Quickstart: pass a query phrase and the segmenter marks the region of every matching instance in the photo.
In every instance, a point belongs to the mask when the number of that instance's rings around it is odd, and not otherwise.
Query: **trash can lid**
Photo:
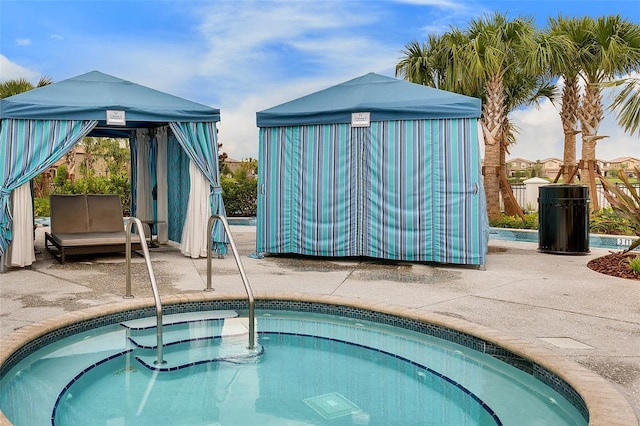
[[[539,187],[539,198],[544,199],[570,198],[579,199],[589,199],[589,189],[587,186],[575,184],[553,184]]]

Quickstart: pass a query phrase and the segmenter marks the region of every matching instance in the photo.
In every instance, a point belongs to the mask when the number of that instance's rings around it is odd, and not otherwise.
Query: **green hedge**
[[[223,191],[223,198],[227,215],[230,217],[252,217],[257,215],[257,179],[246,179],[222,178],[221,183]]]

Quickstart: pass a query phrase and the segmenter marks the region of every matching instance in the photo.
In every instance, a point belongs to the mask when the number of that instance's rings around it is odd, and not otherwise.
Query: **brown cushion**
[[[115,244],[126,244],[126,234],[123,230],[118,232],[81,233],[56,234],[51,237],[60,245],[66,247],[110,245]],[[140,236],[136,234],[131,234],[131,243],[140,243],[141,241]]]
[[[89,226],[89,231],[93,233],[96,232],[115,232],[124,231],[124,226],[121,201],[119,195],[104,195],[88,194],[87,199]]]
[[[89,231],[89,221],[87,211],[86,197],[83,195],[50,195],[51,233],[80,233]]]

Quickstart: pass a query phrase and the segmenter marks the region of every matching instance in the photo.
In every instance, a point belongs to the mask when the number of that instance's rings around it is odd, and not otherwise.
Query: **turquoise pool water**
[[[539,243],[538,231],[534,230],[526,230],[499,228],[490,228],[489,240],[515,241]],[[630,236],[620,236],[596,234],[589,234],[589,246],[595,248],[603,248],[617,250],[624,250],[637,238]],[[633,250],[640,251],[640,247]]]
[[[165,315],[165,365],[155,365],[155,318],[128,320],[67,336],[28,355],[9,370],[1,379],[0,409],[16,425],[67,425],[72,424],[201,425],[407,425],[422,424],[445,425],[587,425],[583,415],[561,394],[519,369],[465,346],[422,333],[362,319],[307,312],[260,310],[256,312],[259,346],[254,350],[247,350],[247,318],[231,310]]]

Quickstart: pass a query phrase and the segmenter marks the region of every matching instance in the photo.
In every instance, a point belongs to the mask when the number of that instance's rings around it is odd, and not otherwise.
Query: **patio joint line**
[[[512,304],[554,311],[559,312],[569,313],[586,317],[592,318],[596,318],[611,321],[619,322],[628,324],[632,325],[636,325],[640,326],[640,322],[632,321],[621,319],[606,317],[606,316],[587,314],[588,313],[578,312],[574,311],[548,307],[544,306],[512,301],[508,300],[493,298],[483,296],[473,295],[469,295],[466,297],[475,297],[481,299]]]

